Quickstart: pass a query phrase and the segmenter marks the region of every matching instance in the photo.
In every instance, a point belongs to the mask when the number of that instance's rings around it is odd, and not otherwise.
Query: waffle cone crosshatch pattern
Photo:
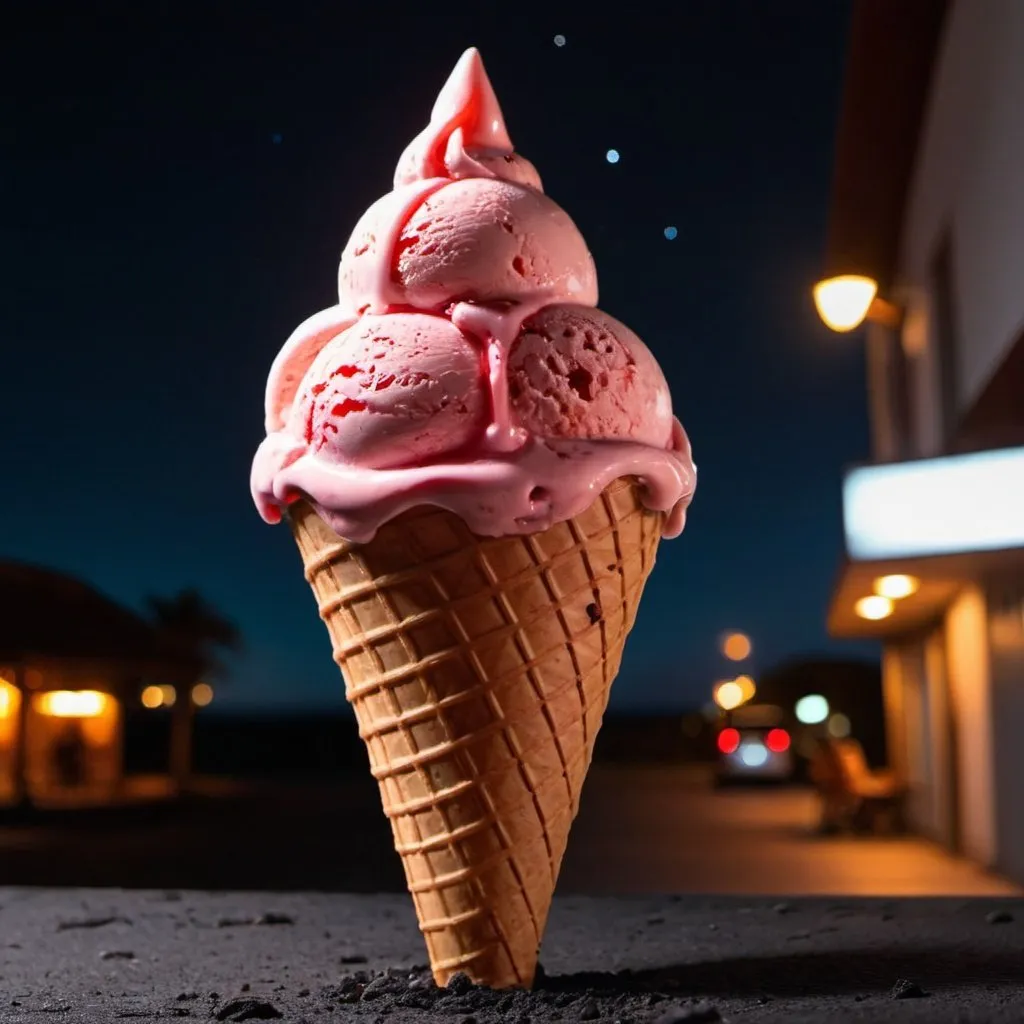
[[[610,690],[660,538],[665,515],[644,509],[636,481],[620,478],[579,516],[530,536],[477,538],[454,513],[425,505],[384,524],[368,545],[344,542],[301,500],[287,515],[363,737],[439,985],[458,971],[491,986],[530,986],[557,877]]]

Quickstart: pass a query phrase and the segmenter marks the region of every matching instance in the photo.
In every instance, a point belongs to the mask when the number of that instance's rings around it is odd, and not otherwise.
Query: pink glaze
[[[583,512],[610,482],[625,475],[641,479],[648,508],[667,513],[664,536],[680,534],[697,479],[687,438],[672,412],[667,385],[652,355],[631,331],[591,306],[596,302],[596,275],[584,242],[566,214],[542,194],[533,166],[514,155],[496,99],[475,49],[464,54],[438,99],[429,126],[402,154],[393,191],[373,205],[355,228],[339,267],[339,305],[311,318],[293,334],[273,365],[267,391],[267,437],[255,456],[250,484],[262,517],[276,523],[286,505],[304,495],[338,534],[360,544],[371,539],[382,522],[423,503],[450,509],[481,536],[533,533]],[[579,389],[580,374],[590,375],[586,396]]]

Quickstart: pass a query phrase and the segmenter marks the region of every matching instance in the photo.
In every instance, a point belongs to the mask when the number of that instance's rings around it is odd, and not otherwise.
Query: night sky
[[[843,466],[868,456],[862,343],[831,333],[817,321],[809,295],[822,251],[848,3],[816,0],[685,0],[671,18],[588,24],[578,17],[460,14],[458,5],[426,5],[411,17],[393,5],[339,3],[105,5],[18,3],[0,44],[3,110],[0,324],[0,556],[39,562],[79,575],[127,605],[193,584],[241,626],[248,646],[220,706],[343,706],[341,684],[289,533],[262,523],[248,497],[249,462],[262,436],[262,389],[271,361],[294,325],[335,301],[337,258],[360,212],[390,187],[395,161],[426,121],[436,92],[466,46],[479,46],[517,149],[536,164],[548,193],[576,219],[597,261],[602,307],[643,336],[664,368],[701,473],[684,537],[663,544],[612,700],[616,709],[677,707],[702,702],[726,669],[716,649],[721,630],[742,627],[755,641],[755,672],[802,651],[840,651],[824,633],[826,602],[841,554],[839,479]]]

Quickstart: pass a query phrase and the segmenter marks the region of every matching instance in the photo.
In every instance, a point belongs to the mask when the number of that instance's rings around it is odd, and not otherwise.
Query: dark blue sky
[[[720,630],[738,626],[753,635],[757,669],[794,653],[832,649],[824,630],[825,605],[841,552],[840,469],[868,452],[862,349],[857,339],[831,334],[818,323],[809,296],[822,250],[848,3],[813,0],[686,0],[671,18],[588,25],[577,17],[463,15],[451,4],[400,19],[394,5],[369,5],[364,15],[341,3],[114,6],[25,4],[3,44],[0,338],[0,556],[40,562],[80,575],[125,604],[193,584],[242,627],[249,646],[225,700],[240,705],[342,705],[342,689],[289,533],[263,525],[248,497],[248,465],[262,434],[262,387],[270,362],[294,325],[335,300],[336,259],[359,213],[387,188],[400,150],[426,122],[435,93],[465,46],[480,47],[517,148],[537,165],[549,194],[577,221],[597,260],[602,307],[637,330],[663,364],[701,472],[685,536],[663,545],[612,701],[618,709],[675,706],[702,701],[724,669],[716,650]]]

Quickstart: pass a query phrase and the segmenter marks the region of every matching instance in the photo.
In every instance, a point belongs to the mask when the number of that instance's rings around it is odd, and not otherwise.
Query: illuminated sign
[[[989,451],[903,463],[860,467],[849,472],[843,483],[844,527],[848,554],[857,561],[999,550],[1024,546],[1024,448]]]

